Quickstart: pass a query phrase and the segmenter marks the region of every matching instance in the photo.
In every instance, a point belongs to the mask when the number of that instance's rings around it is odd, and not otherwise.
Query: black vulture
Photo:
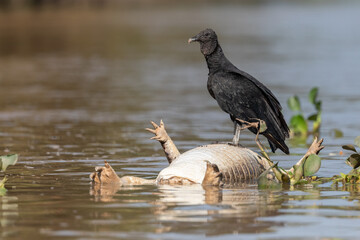
[[[189,39],[188,42],[199,42],[201,52],[204,56],[209,70],[207,86],[209,93],[218,103],[221,109],[230,115],[231,120],[234,122],[234,133],[233,144],[238,145],[240,135],[240,131],[244,123],[253,123],[263,121],[266,123],[266,130],[260,133],[268,139],[271,149],[274,153],[277,148],[281,149],[284,153],[289,154],[289,150],[284,140],[289,137],[289,129],[285,120],[281,112],[282,108],[279,102],[271,91],[259,81],[249,74],[240,70],[236,67],[226,58],[218,41],[216,33],[211,29],[205,29],[195,36]],[[256,135],[259,131],[259,129],[254,126],[247,128]]]

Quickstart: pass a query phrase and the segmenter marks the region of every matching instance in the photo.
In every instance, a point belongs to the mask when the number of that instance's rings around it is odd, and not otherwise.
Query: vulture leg
[[[239,143],[241,129],[241,125],[235,121],[234,122],[234,136],[232,142],[233,145],[237,146]]]

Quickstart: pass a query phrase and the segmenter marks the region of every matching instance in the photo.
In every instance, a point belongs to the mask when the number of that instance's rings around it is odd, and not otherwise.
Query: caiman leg
[[[222,178],[223,176],[218,167],[216,164],[212,164],[208,161],[206,161],[207,167],[206,166],[206,171],[204,179],[202,183],[202,185],[206,185],[217,186],[223,185]]]
[[[315,136],[314,140],[306,153],[294,166],[299,166],[303,165],[305,160],[312,154],[314,154],[318,155],[320,151],[325,147],[322,145],[324,139],[317,140],[319,139],[316,137]],[[292,167],[292,168],[287,171],[289,172],[294,172],[294,167]]]
[[[103,167],[95,167],[95,172],[94,172],[90,174],[90,178],[94,184],[112,184],[117,186],[130,185],[135,185],[154,184],[155,180],[144,179],[142,178],[130,176],[119,177],[111,166],[105,161],[105,166]]]
[[[155,122],[151,121],[151,123],[154,128],[155,129],[146,128],[146,130],[156,135],[150,139],[153,139],[158,140],[163,148],[168,161],[170,163],[176,158],[180,155],[180,153],[175,145],[171,139],[168,135],[165,129],[165,127],[163,121],[161,120],[159,125],[158,126]]]

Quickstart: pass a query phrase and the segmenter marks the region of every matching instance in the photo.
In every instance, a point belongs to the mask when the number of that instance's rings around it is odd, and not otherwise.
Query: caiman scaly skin
[[[222,174],[222,182],[226,184],[245,182],[252,182],[258,178],[266,169],[270,167],[265,159],[248,149],[227,144],[211,144],[192,149],[178,156],[176,159],[172,160],[171,164],[160,172],[157,178],[159,180],[174,177],[176,176],[188,179],[196,183],[201,183],[205,176],[206,166],[206,160],[217,166]]]
[[[201,184],[205,176],[206,168],[206,161],[216,165],[222,174],[222,182],[227,184],[241,182],[247,182],[256,180],[260,174],[270,167],[266,160],[251,150],[242,147],[226,144],[211,144],[195,148],[181,154],[180,153],[171,139],[166,132],[164,124],[161,120],[159,125],[151,121],[151,123],[155,129],[146,129],[156,135],[150,139],[158,140],[162,146],[165,154],[170,164],[167,168],[163,169],[159,174],[157,178],[157,183],[161,183],[164,179],[177,178],[183,178],[195,183],[199,183]]]

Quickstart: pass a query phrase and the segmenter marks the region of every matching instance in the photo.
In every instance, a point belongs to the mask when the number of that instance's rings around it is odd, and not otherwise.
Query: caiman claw
[[[165,143],[169,138],[169,137],[165,129],[165,127],[163,122],[161,119],[160,124],[161,125],[157,125],[155,122],[151,121],[151,123],[154,128],[154,129],[147,128],[144,130],[146,130],[154,134],[155,134],[155,136],[149,139],[156,140],[157,140],[161,143]]]
[[[323,146],[322,145],[324,139],[317,140],[319,139],[316,137],[315,136],[314,140],[308,150],[306,154],[306,156],[308,156],[312,154],[317,154],[325,147]]]

